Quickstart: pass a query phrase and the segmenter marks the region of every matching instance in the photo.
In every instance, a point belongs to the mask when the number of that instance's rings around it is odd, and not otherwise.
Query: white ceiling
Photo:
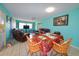
[[[35,19],[33,18],[38,18],[36,19],[40,18],[39,19],[45,17],[47,17],[51,15],[57,14],[57,13],[69,10],[74,8],[79,7],[79,3],[4,3],[3,5],[12,13],[14,17],[17,17],[25,19],[30,18]],[[51,13],[46,13],[45,10],[47,7],[55,7],[55,11]]]

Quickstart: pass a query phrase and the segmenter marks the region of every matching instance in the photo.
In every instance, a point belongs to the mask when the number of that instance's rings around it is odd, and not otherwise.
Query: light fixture
[[[47,7],[45,11],[49,13],[53,12],[55,9],[54,7],[48,7],[48,9]]]

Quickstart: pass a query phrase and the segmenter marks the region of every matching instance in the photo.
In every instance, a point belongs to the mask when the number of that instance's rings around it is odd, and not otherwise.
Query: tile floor
[[[10,48],[2,49],[4,50],[0,51],[0,56],[28,56],[27,51],[28,49],[27,42],[23,43],[18,43]],[[79,56],[79,50],[75,48],[71,47],[70,50],[69,54],[67,55],[72,56]],[[39,56],[41,54],[38,53],[33,55],[36,56],[36,55]],[[52,56],[54,56],[50,53],[47,55]]]

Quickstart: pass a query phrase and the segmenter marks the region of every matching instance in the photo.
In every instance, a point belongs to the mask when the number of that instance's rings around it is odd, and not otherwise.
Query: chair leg
[[[29,49],[27,53],[29,56],[29,53],[32,57],[33,54]]]
[[[55,54],[52,55],[57,56],[59,53],[55,51],[54,50]]]
[[[53,53],[53,50],[51,49],[50,54],[52,57]]]
[[[29,49],[27,52],[27,55],[29,55]]]
[[[34,54],[32,52],[28,52],[30,53],[30,57],[31,56]]]
[[[59,54],[55,53],[54,56],[57,56]]]
[[[65,52],[64,56],[68,56],[67,52],[66,54]]]
[[[68,54],[66,53],[62,54],[60,55],[62,56],[68,56]]]

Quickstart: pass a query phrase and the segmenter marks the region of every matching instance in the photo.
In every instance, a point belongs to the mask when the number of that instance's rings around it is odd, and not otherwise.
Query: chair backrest
[[[70,42],[73,40],[69,39],[68,40],[61,44],[54,43],[53,48],[55,50],[60,53],[67,53],[70,45]]]
[[[60,45],[64,48],[68,48],[69,47],[72,40],[73,39],[69,39]]]
[[[28,43],[29,51],[33,53],[37,52],[41,49],[38,47],[40,47],[39,43],[38,45],[37,42],[33,41],[28,41]],[[36,45],[35,46],[35,44],[36,44]]]

